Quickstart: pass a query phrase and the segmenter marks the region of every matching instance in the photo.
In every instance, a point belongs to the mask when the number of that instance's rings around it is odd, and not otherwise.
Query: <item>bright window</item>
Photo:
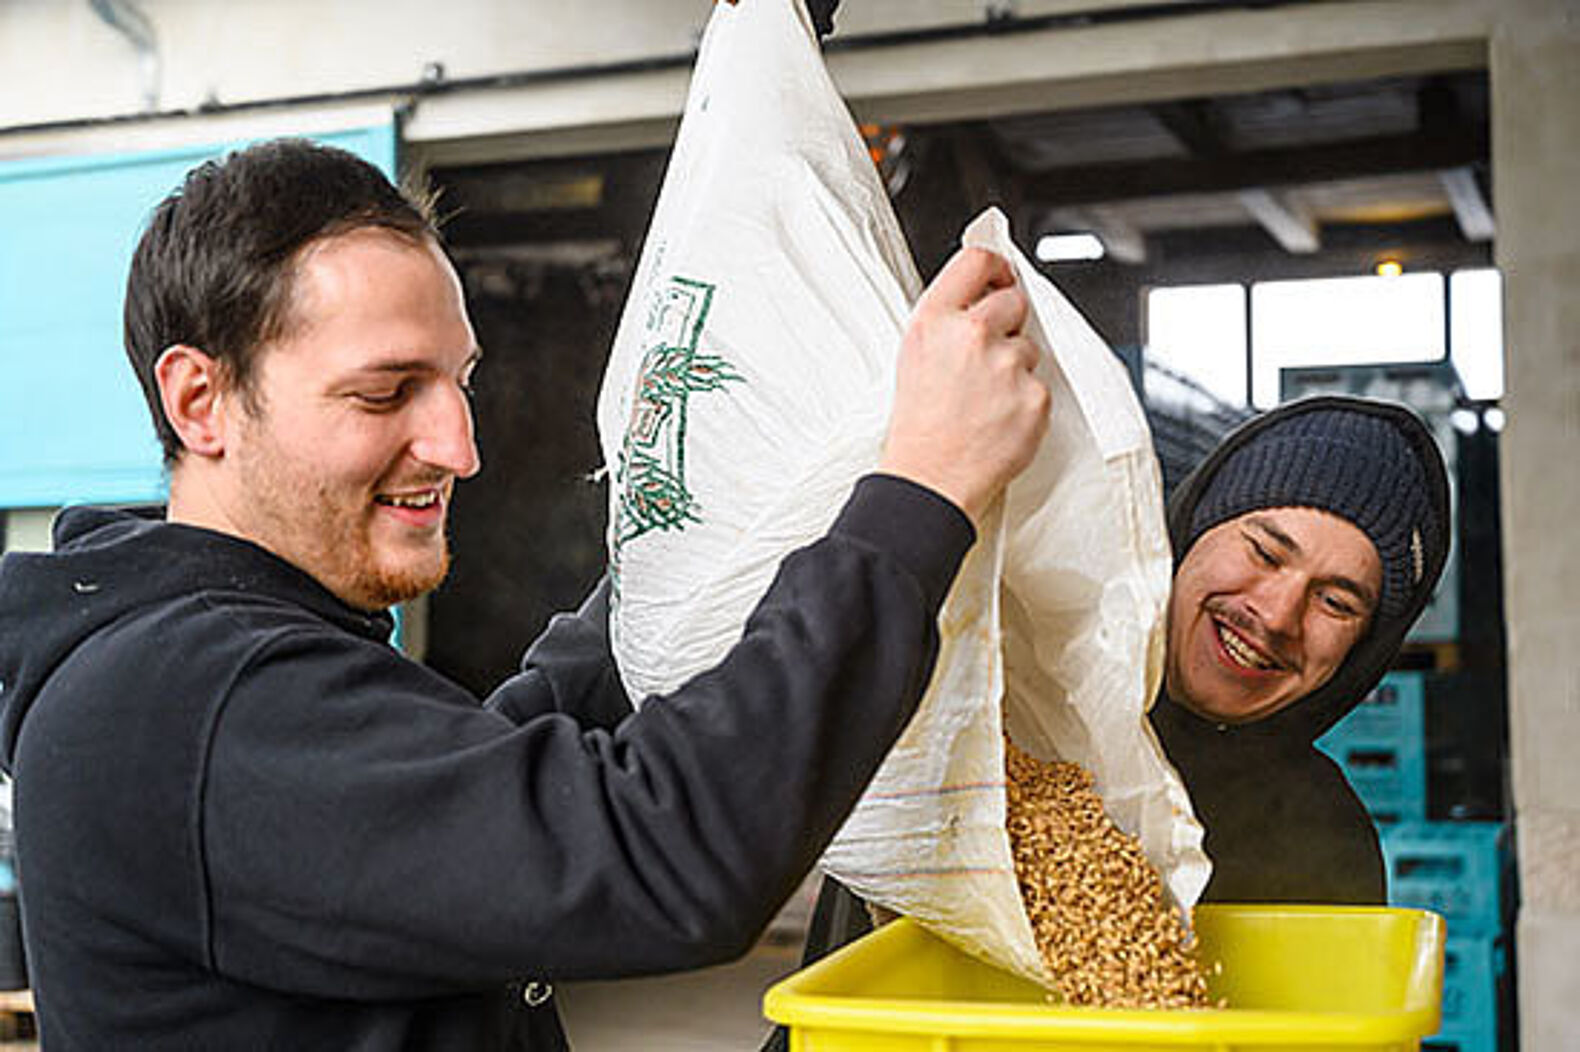
[[[1445,276],[1427,272],[1389,277],[1364,276],[1311,280],[1262,282],[1250,285],[1251,339],[1254,352],[1254,405],[1267,408],[1279,400],[1279,370],[1285,367],[1435,361],[1449,352],[1469,400],[1494,401],[1502,397],[1504,383],[1500,273],[1491,267],[1456,271],[1447,280],[1448,316],[1445,320]],[[1166,286],[1150,290],[1145,303],[1148,358],[1199,383],[1225,402],[1243,406],[1246,395],[1246,287],[1238,284]]]
[[[1253,400],[1257,407],[1271,407],[1279,402],[1279,370],[1285,367],[1441,360],[1445,351],[1443,277],[1435,272],[1391,277],[1369,276],[1258,283],[1251,288],[1252,342],[1255,349]]]
[[[1491,268],[1456,271],[1450,278],[1450,322],[1452,357],[1468,398],[1479,401],[1489,401],[1501,398],[1504,384],[1502,326],[1502,292],[1499,272]]]
[[[1154,361],[1201,384],[1220,399],[1231,404],[1244,405],[1246,388],[1246,355],[1245,288],[1238,284],[1163,287],[1151,290],[1147,298],[1148,355]]]

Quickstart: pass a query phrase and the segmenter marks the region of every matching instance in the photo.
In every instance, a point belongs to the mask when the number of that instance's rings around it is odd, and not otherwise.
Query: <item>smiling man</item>
[[[1408,630],[1430,599],[1448,549],[1448,489],[1441,455],[1425,425],[1405,407],[1369,400],[1329,397],[1294,402],[1255,418],[1227,437],[1174,494],[1168,514],[1177,565],[1170,605],[1164,691],[1151,716],[1167,751],[1184,778],[1204,827],[1214,873],[1204,898],[1219,901],[1383,903],[1386,893],[1382,860],[1373,823],[1338,767],[1313,742],[1361,702],[1394,660]]]
[[[478,472],[467,393],[479,352],[465,312],[459,282],[436,243],[374,226],[314,240],[301,251],[293,269],[291,296],[264,351],[245,363],[246,379],[230,384],[225,361],[185,342],[162,349],[153,368],[164,418],[188,450],[170,499],[169,519],[252,539],[360,608],[379,609],[425,594],[443,580],[449,563],[444,524],[455,481]]]
[[[342,151],[283,139],[199,167],[156,209],[134,256],[126,298],[126,343],[170,467],[168,509],[67,509],[55,523],[55,550],[0,560],[0,746],[15,781],[19,879],[30,970],[45,1049],[562,1050],[551,985],[560,979],[612,979],[724,962],[746,951],[828,842],[917,706],[938,648],[937,613],[984,511],[1031,456],[1047,424],[1048,390],[1035,378],[1036,348],[1019,331],[1028,306],[1002,259],[967,249],[923,293],[899,350],[895,399],[879,470],[858,482],[827,536],[790,556],[723,662],[634,715],[609,667],[600,592],[576,615],[556,619],[486,704],[390,647],[388,605],[431,590],[446,573],[445,520],[455,484],[480,470],[467,391],[479,353],[459,284],[424,205],[402,195],[374,168]]]

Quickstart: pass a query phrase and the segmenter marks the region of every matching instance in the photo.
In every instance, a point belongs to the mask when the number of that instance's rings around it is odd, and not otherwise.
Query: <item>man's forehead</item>
[[[319,236],[300,247],[290,261],[291,297],[299,307],[308,307],[315,298],[327,296],[354,296],[376,290],[383,276],[395,270],[416,266],[431,267],[446,280],[458,280],[449,259],[437,241],[427,236],[417,237],[398,230],[375,226],[360,226]]]
[[[323,351],[336,351],[337,365],[363,372],[407,372],[428,368],[453,369],[470,366],[480,355],[457,276],[442,248],[430,237],[415,238],[402,232],[374,227],[362,227],[320,238],[303,248],[294,260],[277,331],[260,349],[260,359],[292,345],[299,351],[310,351],[320,366],[329,366]],[[332,333],[335,339],[325,342],[317,337]]]
[[[1289,505],[1250,510],[1231,520],[1269,535],[1283,543],[1299,548],[1304,537],[1309,544],[1309,535],[1315,531],[1323,535],[1355,536],[1370,546],[1371,541],[1360,527],[1342,515],[1319,507],[1300,505]]]

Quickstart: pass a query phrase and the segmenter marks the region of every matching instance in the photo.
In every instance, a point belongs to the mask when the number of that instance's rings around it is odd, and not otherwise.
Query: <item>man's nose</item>
[[[438,384],[425,402],[416,424],[416,433],[411,445],[411,453],[417,460],[461,478],[472,477],[480,468],[480,458],[475,441],[474,426],[469,400],[458,384]]]
[[[1296,574],[1286,573],[1271,574],[1258,585],[1252,597],[1253,608],[1269,632],[1288,637],[1298,636],[1303,617],[1306,588]]]

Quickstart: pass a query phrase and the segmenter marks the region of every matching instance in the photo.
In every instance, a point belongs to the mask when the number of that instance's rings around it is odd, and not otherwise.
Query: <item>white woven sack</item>
[[[952,593],[942,621],[946,642],[974,636],[976,646],[955,656],[964,663],[995,643],[1004,656],[1004,694],[970,697],[949,683],[958,670],[942,666],[917,717],[903,735],[823,859],[823,868],[867,899],[915,917],[972,952],[1047,983],[1019,897],[1006,834],[1002,729],[1034,756],[1077,762],[1092,772],[1109,816],[1140,842],[1177,904],[1194,905],[1211,872],[1187,795],[1144,716],[1162,677],[1165,615],[1172,569],[1155,457],[1145,419],[1118,360],[1082,316],[1012,243],[1004,215],[991,208],[968,226],[962,242],[1008,258],[1032,306],[1024,331],[1043,352],[1038,374],[1051,390],[1050,429],[1029,467],[1009,485],[999,521],[984,524],[983,541],[998,552],[995,588],[986,589],[969,566]]]
[[[667,690],[723,657],[786,551],[823,535],[858,476],[876,463],[891,398],[895,348],[920,283],[884,190],[821,61],[805,10],[792,0],[718,4],[703,38],[683,120],[606,371],[597,411],[603,454],[612,471],[609,547],[616,598],[612,642],[631,697]]]
[[[723,659],[786,553],[823,535],[857,479],[876,465],[892,399],[895,358],[919,283],[886,194],[821,60],[808,17],[798,0],[744,0],[717,6],[704,36],[682,124],[604,379],[599,405],[600,440],[612,477],[608,543],[615,593],[610,634],[622,677],[633,700],[667,691]],[[1151,450],[1136,402],[1110,354],[1075,312],[1020,258],[1046,347],[1077,326],[1080,359],[1101,354],[1099,365],[1078,370],[1087,402],[1081,403],[1051,355],[1042,367],[1055,392],[1054,426],[1034,464],[988,518],[941,612],[938,666],[920,709],[824,858],[823,867],[871,900],[914,916],[971,952],[1045,982],[1016,885],[1004,825],[1005,670],[1008,661],[1008,722],[1018,743],[1039,755],[1073,758],[1092,769],[1122,828],[1135,832],[1181,902],[1193,902],[1206,876],[1187,800],[1146,730],[1143,709],[1156,685],[1168,559]]]

